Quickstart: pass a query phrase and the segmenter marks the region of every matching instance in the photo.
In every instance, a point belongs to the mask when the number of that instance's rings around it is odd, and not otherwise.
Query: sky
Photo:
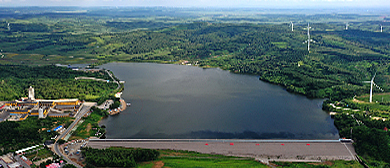
[[[310,7],[329,8],[352,7],[364,8],[373,7],[386,7],[390,8],[390,0],[0,0],[0,6],[69,6],[130,6],[155,6],[178,7],[278,7],[289,8]]]

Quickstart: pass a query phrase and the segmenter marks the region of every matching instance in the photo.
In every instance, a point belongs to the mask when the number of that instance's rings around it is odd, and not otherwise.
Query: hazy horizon
[[[253,8],[304,8],[308,7],[321,8],[390,8],[390,1],[386,0],[215,0],[211,1],[203,0],[194,0],[190,1],[176,0],[0,0],[0,7],[10,7],[33,6],[67,6],[90,7],[100,6],[141,7],[154,7],[158,6],[165,7],[206,7],[239,8],[244,8],[248,7]]]

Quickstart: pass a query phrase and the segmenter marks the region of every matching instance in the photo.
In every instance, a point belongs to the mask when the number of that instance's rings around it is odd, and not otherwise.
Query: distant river
[[[309,99],[303,96],[289,93],[279,86],[274,85],[260,81],[257,76],[237,74],[219,69],[203,69],[198,67],[188,66],[144,63],[110,63],[101,66],[112,71],[120,79],[126,81],[125,88],[122,96],[127,102],[131,102],[131,106],[118,115],[106,118],[100,123],[107,126],[107,138],[171,138],[254,139],[276,138],[281,139],[289,138],[294,139],[339,139],[338,132],[334,125],[333,121],[327,113],[321,109],[322,99]]]

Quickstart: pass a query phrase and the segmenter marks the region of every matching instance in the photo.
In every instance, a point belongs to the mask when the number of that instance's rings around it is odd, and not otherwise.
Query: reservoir
[[[145,63],[111,63],[100,66],[111,71],[121,80],[126,81],[122,98],[132,105],[118,115],[103,119],[100,124],[106,126],[106,138],[131,138],[136,139],[143,138],[147,139],[162,138],[176,138],[181,139],[185,138],[204,139],[339,139],[338,133],[330,116],[321,109],[322,99],[309,99],[304,96],[290,93],[279,86],[270,84],[259,80],[258,76],[250,75],[236,74],[216,68],[212,69],[207,69],[191,66]]]

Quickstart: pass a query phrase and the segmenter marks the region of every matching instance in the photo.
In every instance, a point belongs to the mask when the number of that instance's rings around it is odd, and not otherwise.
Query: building
[[[9,113],[10,111],[10,115],[18,115],[29,114],[30,110],[26,110],[22,109],[24,110],[8,110]]]
[[[69,113],[57,114],[52,113],[47,115],[49,116],[47,117],[57,118],[70,117],[70,114]]]
[[[35,100],[34,88],[31,86],[30,87],[28,90],[28,99],[31,100]]]
[[[49,111],[49,107],[41,107],[38,109],[34,109],[30,111],[30,116],[38,116],[40,118],[45,118],[47,115]]]
[[[10,156],[2,156],[1,158],[0,156],[0,160],[1,160],[7,164],[10,164],[14,162],[12,161],[11,158],[8,157]]]
[[[28,114],[24,114],[20,116],[22,117],[19,118],[20,121],[21,119],[21,121],[26,119],[28,116]]]
[[[7,164],[8,168],[22,168],[23,167],[20,163],[16,162],[8,165]]]
[[[11,117],[8,119],[15,121],[25,120],[29,116],[37,116],[40,118],[44,118],[48,116],[51,117],[71,117],[75,115],[79,111],[82,106],[82,102],[77,99],[72,99],[50,100],[45,100],[35,99],[34,89],[30,85],[29,92],[29,98],[22,98],[18,100],[6,102],[4,104],[0,109],[4,107],[4,106],[8,106],[8,112],[10,112]]]
[[[44,118],[44,110],[41,108],[38,109],[38,114],[39,118]]]
[[[40,100],[39,102],[39,106],[43,106],[54,107],[55,105],[54,101],[50,100]]]
[[[31,161],[27,158],[25,156],[21,156],[22,161],[26,163],[27,165],[31,166],[33,164],[32,161]]]
[[[55,101],[55,105],[79,105],[81,102],[77,99],[67,99],[65,100],[57,100]]]

